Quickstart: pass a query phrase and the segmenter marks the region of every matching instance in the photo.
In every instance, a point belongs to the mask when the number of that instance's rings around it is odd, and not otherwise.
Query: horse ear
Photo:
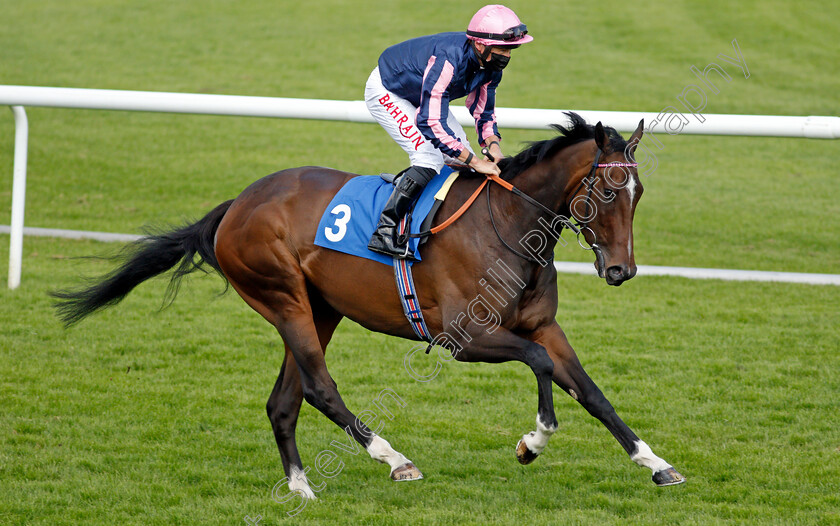
[[[594,138],[598,147],[601,151],[605,151],[605,146],[607,143],[607,136],[603,126],[600,120],[596,125],[594,129]]]
[[[634,153],[638,144],[641,140],[643,135],[644,129],[644,119],[641,119],[638,126],[631,136],[628,142],[628,152],[631,157]]]

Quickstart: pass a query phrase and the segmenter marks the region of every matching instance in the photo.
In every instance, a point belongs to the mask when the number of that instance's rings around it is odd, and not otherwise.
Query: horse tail
[[[215,256],[214,241],[217,228],[234,200],[229,200],[219,205],[199,221],[168,232],[147,231],[147,235],[125,247],[114,259],[122,260],[123,264],[109,273],[93,280],[90,286],[74,290],[53,291],[49,294],[59,300],[55,305],[58,317],[69,327],[98,310],[117,304],[140,283],[167,271],[180,262],[171,277],[164,301],[164,306],[174,300],[183,277],[197,270],[207,271],[203,268],[205,263],[226,279]]]

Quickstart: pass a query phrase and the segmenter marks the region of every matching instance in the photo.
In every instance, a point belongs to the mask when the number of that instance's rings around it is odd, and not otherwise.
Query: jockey
[[[501,5],[486,5],[473,16],[466,32],[444,33],[416,38],[390,47],[383,52],[366,85],[365,98],[367,106],[373,117],[409,155],[411,165],[400,178],[381,215],[378,226],[367,248],[376,252],[403,259],[414,259],[405,237],[398,239],[397,226],[426,185],[447,163],[464,164],[483,174],[500,174],[496,163],[474,155],[463,129],[448,109],[449,101],[467,96],[466,105],[475,120],[479,144],[490,148],[491,155],[497,161],[503,158],[495,116],[495,91],[502,78],[502,71],[508,64],[512,49],[533,40],[513,10]]]

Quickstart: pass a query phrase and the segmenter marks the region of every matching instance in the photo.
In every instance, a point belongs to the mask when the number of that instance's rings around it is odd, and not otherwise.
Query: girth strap
[[[432,339],[425,323],[419,301],[417,297],[411,270],[412,262],[405,259],[394,258],[393,261],[395,272],[395,279],[401,303],[406,317],[418,338],[428,342]],[[401,233],[407,229],[406,218],[403,218],[399,226]]]
[[[405,315],[416,335],[423,341],[430,341],[431,338],[422,313],[414,285],[411,269],[411,263],[404,259],[398,259],[394,259],[395,278],[398,291]]]

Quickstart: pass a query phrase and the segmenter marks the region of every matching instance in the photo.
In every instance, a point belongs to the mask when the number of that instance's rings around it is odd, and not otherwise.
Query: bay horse
[[[570,113],[571,126],[555,126],[560,136],[532,144],[516,156],[499,160],[502,178],[516,186],[518,192],[496,192],[486,208],[474,205],[449,227],[431,237],[423,247],[422,261],[413,267],[421,310],[431,334],[451,336],[448,342],[437,341],[459,361],[497,363],[518,360],[531,368],[538,382],[537,429],[524,435],[515,448],[518,460],[525,465],[541,454],[558,426],[553,404],[552,381],[607,427],[635,463],[651,469],[656,485],[679,484],[686,479],[657,455],[622,420],[585,371],[557,321],[558,289],[552,262],[556,236],[528,255],[509,245],[525,238],[548,219],[576,217],[579,233],[595,251],[598,275],[615,287],[635,275],[632,222],[643,188],[632,158],[643,131],[643,120],[627,142],[612,128],[588,125],[580,116]],[[356,174],[319,167],[301,167],[280,171],[252,183],[235,199],[220,204],[199,221],[171,231],[142,238],[129,249],[123,264],[87,288],[54,292],[60,317],[69,326],[96,310],[117,303],[141,282],[176,267],[169,285],[176,294],[181,277],[207,264],[218,272],[252,308],[276,328],[285,343],[285,358],[266,407],[291,490],[306,498],[314,498],[296,445],[295,428],[303,399],[354,438],[374,459],[389,465],[392,480],[415,480],[423,477],[417,466],[364,424],[345,405],[325,364],[325,350],[340,320],[345,316],[370,330],[413,340],[418,339],[402,311],[392,267],[313,245],[320,218],[336,192]],[[437,215],[448,218],[479,186],[483,177],[458,177]],[[609,172],[612,166],[622,166],[623,180],[616,182]],[[497,284],[492,295],[487,283]]]

